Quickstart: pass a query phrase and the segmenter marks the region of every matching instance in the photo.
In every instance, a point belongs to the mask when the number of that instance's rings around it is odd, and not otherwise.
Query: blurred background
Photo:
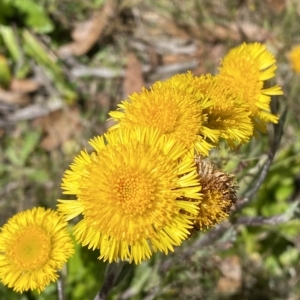
[[[218,166],[237,176],[240,200],[253,188],[269,156],[270,148],[276,155],[268,173],[258,192],[254,194],[249,204],[238,213],[247,220],[259,215],[269,222],[241,222],[231,226],[226,223],[221,229],[197,234],[170,255],[157,254],[151,260],[133,268],[113,291],[109,299],[155,299],[164,300],[171,299],[212,300],[216,299],[287,300],[300,300],[300,226],[297,207],[300,200],[300,61],[300,50],[296,51],[300,41],[300,2],[296,0],[192,0],[188,1],[172,0],[153,1],[142,0],[1,0],[0,5],[0,227],[16,212],[36,206],[55,208],[57,199],[61,197],[60,182],[64,171],[78,152],[85,147],[90,150],[87,140],[106,131],[113,123],[107,119],[108,112],[129,95],[153,83],[190,70],[196,75],[218,72],[219,63],[229,49],[245,42],[262,42],[274,54],[278,62],[277,75],[273,82],[281,85],[286,95],[272,99],[274,112],[281,114],[288,109],[281,142],[275,150],[272,144],[275,129],[271,126],[267,134],[234,151],[222,147],[211,154]],[[106,264],[97,260],[98,252],[78,247],[76,254],[70,261],[64,271],[65,289],[69,300],[92,300],[102,284]],[[33,292],[17,294],[0,284],[0,299],[42,300],[57,299],[56,285],[52,284],[40,295]]]

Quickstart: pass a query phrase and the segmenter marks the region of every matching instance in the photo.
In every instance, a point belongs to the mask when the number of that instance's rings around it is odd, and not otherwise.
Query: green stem
[[[122,278],[119,278],[125,264],[130,265],[126,262],[117,262],[119,263],[114,263],[108,264],[104,280],[104,282],[100,290],[95,297],[94,300],[103,300],[107,299],[109,293],[112,289]]]

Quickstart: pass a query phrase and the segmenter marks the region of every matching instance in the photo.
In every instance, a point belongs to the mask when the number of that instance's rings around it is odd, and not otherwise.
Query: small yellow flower
[[[208,116],[206,112],[216,104],[215,99],[209,96],[209,92],[211,91],[213,84],[212,76],[210,74],[204,75],[199,77],[194,75],[189,71],[187,73],[175,75],[169,79],[162,83],[158,82],[154,83],[153,87],[161,85],[172,90],[176,89],[180,93],[191,96],[199,102],[202,111],[201,114],[201,126],[199,131],[199,135],[207,142],[211,145],[209,146],[215,145],[218,140],[221,132],[217,129],[212,129],[207,122]]]
[[[198,79],[194,81],[194,88],[200,90],[204,97],[213,104],[203,109],[203,113],[207,116],[204,126],[214,132],[218,132],[219,137],[226,140],[229,146],[233,148],[243,143],[248,142],[253,134],[253,125],[249,111],[244,103],[238,103],[235,95],[233,95],[228,88],[222,85],[222,80],[221,82],[217,76],[204,75],[196,78]]]
[[[194,220],[194,230],[203,230],[214,227],[228,218],[229,214],[228,214],[231,207],[236,201],[236,189],[234,176],[226,174],[222,170],[218,170],[211,161],[207,158],[204,159],[198,156],[195,160],[196,160],[197,169],[199,177],[199,181],[202,187],[202,200],[199,206],[199,212],[197,216]]]
[[[131,129],[119,129],[94,138],[89,142],[96,151],[90,154],[83,152],[75,158],[70,170],[66,171],[63,180],[62,187],[66,194],[76,195],[77,200],[59,200],[58,209],[65,216],[66,220],[70,220],[77,216],[82,214],[82,220],[74,226],[74,232],[76,239],[84,246],[95,249],[100,249],[99,259],[106,261],[128,260],[137,264],[149,258],[153,252],[160,251],[166,254],[188,237],[189,231],[193,224],[191,220],[198,212],[198,204],[201,197],[199,192],[201,188],[198,181],[193,157],[187,153],[184,145],[169,136],[161,134],[158,129],[136,127]],[[183,200],[184,197],[194,199],[190,202]],[[189,215],[182,213],[184,209]]]
[[[266,46],[258,43],[248,44],[243,43],[241,46],[231,49],[222,62],[219,76],[223,86],[226,86],[235,97],[242,100],[246,103],[251,114],[255,129],[265,133],[266,129],[266,124],[270,122],[277,123],[278,119],[278,116],[272,114],[270,108],[271,96],[284,94],[278,85],[268,88],[264,87],[264,81],[265,81],[275,76],[276,64],[275,57],[266,48]]]
[[[59,215],[56,211],[39,207],[21,212],[12,217],[1,229],[0,234],[0,281],[5,285],[17,292],[32,290],[43,291],[48,284],[57,280],[58,276],[57,272],[62,269],[63,265],[74,252],[74,247],[70,236],[67,229],[67,224]]]
[[[300,45],[296,45],[298,46],[294,46],[289,54],[289,56],[292,67],[295,72],[300,73]]]
[[[190,72],[184,74],[176,75],[163,83],[164,87],[168,87],[172,90],[176,89],[185,94],[188,94],[201,103],[202,113],[201,127],[200,134],[202,138],[212,146],[212,145],[216,146],[221,138],[225,139],[229,145],[233,148],[238,145],[243,143],[248,142],[253,133],[253,126],[250,114],[245,104],[241,105],[237,105],[236,100],[227,89],[220,84],[216,76],[212,76],[208,74],[200,76],[195,76]],[[154,88],[155,86],[159,83],[155,83]]]
[[[208,107],[213,104],[205,98],[201,92],[193,87],[192,83],[198,80],[190,73],[182,75],[177,75],[164,82],[156,82],[149,91],[145,89],[140,93],[136,93],[130,96],[128,100],[124,101],[118,106],[118,110],[110,113],[111,117],[119,123],[111,128],[111,130],[118,128],[131,128],[134,126],[150,126],[158,129],[163,133],[168,135],[183,143],[187,149],[194,148],[203,155],[208,155],[209,150],[215,145],[209,142],[218,140],[218,132],[215,132],[204,126],[206,116],[203,112],[203,109]]]

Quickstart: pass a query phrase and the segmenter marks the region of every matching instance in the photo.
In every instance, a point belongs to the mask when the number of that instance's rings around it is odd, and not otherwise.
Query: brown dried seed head
[[[231,207],[237,200],[236,192],[237,188],[235,185],[235,179],[234,175],[228,174],[219,169],[212,163],[210,159],[197,156],[195,160],[201,186],[202,200],[200,204],[198,216],[194,221],[194,229],[199,230],[204,230],[215,226],[228,218],[228,214]]]

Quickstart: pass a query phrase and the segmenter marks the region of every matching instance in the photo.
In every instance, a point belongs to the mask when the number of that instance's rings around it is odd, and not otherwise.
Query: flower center
[[[263,87],[263,83],[259,81],[259,73],[260,73],[258,64],[256,61],[252,62],[249,58],[245,57],[240,60],[239,64],[240,72],[240,78],[243,79],[239,81],[240,86],[240,90],[243,91],[243,95],[244,99],[248,101],[248,104],[254,115],[257,111],[256,103],[257,103],[259,96]]]
[[[179,109],[172,101],[162,101],[161,103],[157,103],[157,105],[153,105],[148,112],[146,124],[154,127],[159,129],[162,133],[168,134],[174,132],[178,119]]]
[[[147,176],[147,174],[131,169],[127,169],[122,172],[118,172],[118,175],[115,180],[113,187],[113,192],[116,196],[116,204],[121,210],[124,214],[132,216],[141,215],[147,210],[152,208],[155,198],[154,194],[155,190],[155,184],[152,179]]]
[[[30,226],[19,233],[12,242],[10,248],[11,249],[8,254],[8,256],[14,265],[15,265],[16,269],[26,271],[37,269],[41,267],[49,260],[49,256],[51,251],[51,240],[49,236],[40,228],[36,226]]]

